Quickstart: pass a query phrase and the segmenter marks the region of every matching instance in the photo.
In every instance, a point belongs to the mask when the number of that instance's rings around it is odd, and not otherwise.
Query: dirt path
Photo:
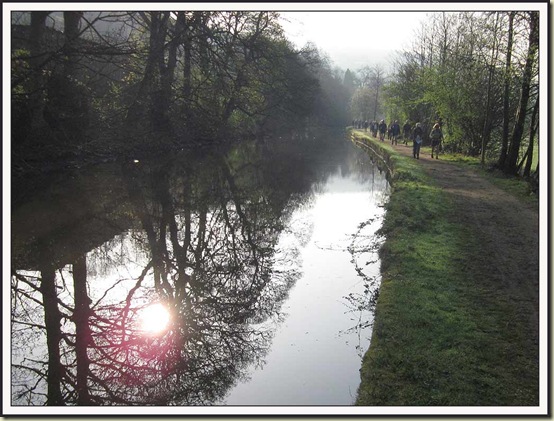
[[[457,216],[464,225],[475,232],[482,247],[482,259],[478,259],[474,263],[485,279],[492,281],[511,299],[520,311],[520,316],[528,318],[529,332],[528,338],[538,346],[539,310],[539,225],[538,210],[520,201],[492,184],[469,168],[464,168],[438,159],[431,159],[430,155],[422,151],[419,160],[426,173],[433,177],[446,193],[450,195],[458,210]],[[412,146],[398,145],[394,149],[406,156],[412,157]]]

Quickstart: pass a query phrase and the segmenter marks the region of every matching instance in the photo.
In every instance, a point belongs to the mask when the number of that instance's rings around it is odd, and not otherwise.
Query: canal
[[[388,182],[364,152],[354,146],[342,132],[263,143],[246,143],[225,151],[183,152],[166,157],[127,160],[36,180],[15,180],[12,184],[11,280],[12,404],[25,406],[51,404],[82,405],[351,405],[355,398],[362,356],[369,345],[373,308],[379,282],[378,234],[388,194]]]

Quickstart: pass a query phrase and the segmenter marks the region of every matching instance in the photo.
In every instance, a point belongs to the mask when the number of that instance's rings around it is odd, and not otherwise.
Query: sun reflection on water
[[[157,303],[148,306],[141,310],[140,317],[140,327],[142,331],[148,334],[158,335],[164,333],[168,328],[171,316],[168,309],[162,303]]]

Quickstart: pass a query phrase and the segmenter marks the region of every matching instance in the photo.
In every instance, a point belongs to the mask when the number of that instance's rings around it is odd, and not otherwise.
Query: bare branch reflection
[[[89,222],[100,227],[108,239],[86,252],[84,244],[69,249],[81,231],[68,231],[47,249],[40,245],[51,240],[17,239],[17,244],[26,244],[35,251],[29,260],[23,252],[17,254],[12,275],[12,402],[18,405],[208,405],[220,400],[230,388],[245,375],[245,368],[251,364],[263,365],[274,330],[281,318],[280,308],[290,289],[300,275],[296,246],[280,240],[285,226],[295,208],[310,200],[313,193],[307,172],[309,167],[299,164],[302,155],[281,162],[295,167],[285,182],[282,178],[287,171],[263,161],[271,159],[264,145],[225,155],[216,152],[200,158],[179,157],[164,163],[128,163],[116,174],[125,190],[118,189],[118,216],[113,218],[99,211]],[[306,232],[291,233],[305,242]]]

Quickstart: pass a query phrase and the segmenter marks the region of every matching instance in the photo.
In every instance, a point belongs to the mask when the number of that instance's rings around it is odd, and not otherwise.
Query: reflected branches
[[[357,274],[361,281],[363,286],[363,291],[360,293],[351,293],[344,297],[345,303],[349,313],[355,314],[355,325],[343,332],[347,333],[356,332],[359,342],[356,348],[361,359],[365,350],[361,348],[361,336],[362,332],[373,326],[373,317],[380,290],[380,278],[379,269],[375,270],[375,264],[378,263],[378,254],[384,240],[383,236],[379,235],[378,229],[381,225],[382,214],[377,216],[359,224],[357,230],[352,236],[351,241],[347,249],[351,256],[351,261]]]
[[[124,208],[139,222],[127,224],[133,227],[91,252],[79,255],[58,269],[46,263],[35,272],[15,270],[12,277],[12,315],[14,363],[12,367],[13,403],[27,405],[207,405],[218,401],[243,374],[250,363],[262,364],[279,317],[279,308],[299,275],[298,267],[280,262],[287,254],[278,252],[277,246],[287,213],[263,189],[263,167],[243,165],[217,153],[198,162],[175,160],[165,165],[126,166],[123,171],[128,203]],[[169,322],[165,329],[144,329],[143,315],[154,303],[167,309]],[[33,357],[20,341],[34,343]],[[245,175],[240,171],[258,171],[257,176]]]
[[[262,144],[243,144],[225,153],[206,151],[126,164],[108,171],[96,180],[96,176],[77,178],[69,190],[52,195],[47,191],[15,219],[14,242],[18,247],[11,278],[12,372],[12,404],[17,405],[208,405],[220,402],[232,386],[244,378],[250,365],[262,366],[277,324],[283,316],[281,306],[300,274],[300,250],[310,240],[311,228],[294,221],[293,213],[310,202],[335,168],[329,165],[329,156],[344,158],[345,152],[335,145],[322,142],[315,158],[306,153],[312,146],[309,139],[275,147]],[[362,245],[368,227],[361,227],[352,244],[352,256],[363,256]],[[359,170],[351,157],[343,172]],[[152,313],[153,305],[168,313]],[[70,204],[80,205],[70,211]]]

